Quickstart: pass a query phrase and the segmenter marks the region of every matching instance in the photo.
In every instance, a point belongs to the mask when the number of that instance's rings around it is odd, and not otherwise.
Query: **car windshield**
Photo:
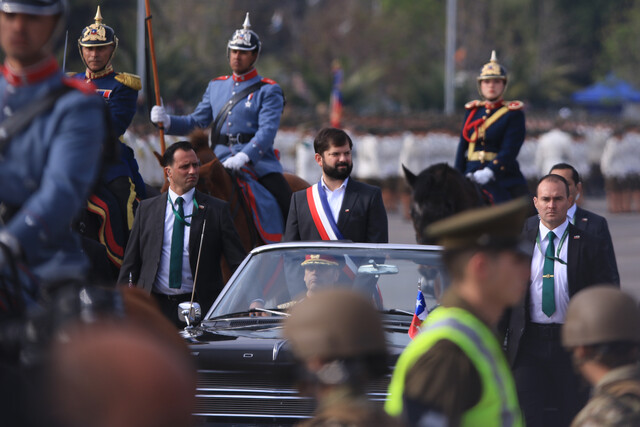
[[[235,313],[239,316],[248,315],[249,309],[270,310],[272,315],[284,314],[295,304],[305,298],[312,298],[314,292],[326,287],[337,286],[351,288],[361,292],[381,310],[412,315],[416,307],[417,290],[422,289],[428,311],[436,306],[448,282],[441,266],[439,251],[420,247],[396,249],[380,245],[371,248],[338,246],[334,248],[326,246],[295,248],[285,247],[253,253],[232,279],[214,305],[206,318],[215,318]]]

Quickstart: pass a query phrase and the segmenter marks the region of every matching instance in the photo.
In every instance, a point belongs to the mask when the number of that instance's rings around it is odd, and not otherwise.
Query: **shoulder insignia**
[[[227,80],[232,76],[228,75],[225,75],[227,76],[220,76],[214,79],[212,79],[212,81],[223,80]]]
[[[76,72],[67,72],[65,73],[67,77],[73,77],[79,73]]]
[[[509,101],[507,105],[508,109],[512,111],[515,110],[519,110],[524,108],[524,103],[520,101]]]
[[[138,91],[142,88],[141,84],[141,80],[139,76],[130,73],[118,72],[115,77],[116,80],[122,84],[134,90]]]
[[[275,81],[269,78],[262,78],[261,81],[271,85],[278,84]]]
[[[482,102],[478,100],[474,100],[465,104],[465,109],[471,109],[479,107],[482,105]]]
[[[62,81],[64,85],[78,90],[87,95],[96,93],[96,88],[94,84],[80,79],[75,79],[67,77],[63,77]]]

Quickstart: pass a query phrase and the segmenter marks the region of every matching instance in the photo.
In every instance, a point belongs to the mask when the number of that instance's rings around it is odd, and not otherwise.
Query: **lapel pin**
[[[577,235],[572,238],[576,240],[579,239],[580,239],[580,235]]]
[[[344,209],[346,210],[343,212],[347,213],[351,210],[347,209]]]
[[[583,223],[584,222],[587,222],[588,220],[588,218],[582,218]]]

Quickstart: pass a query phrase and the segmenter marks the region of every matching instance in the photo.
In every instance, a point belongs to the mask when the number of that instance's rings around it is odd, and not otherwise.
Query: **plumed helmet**
[[[65,13],[67,9],[65,0],[4,0],[0,2],[0,11],[7,13],[20,13],[34,15],[53,15]]]
[[[338,288],[333,288],[320,291],[312,296],[305,299],[294,306],[291,315],[284,323],[284,335],[289,341],[296,356],[301,359],[316,357],[329,361],[379,355],[386,355],[386,343],[380,316],[373,303],[357,292],[350,290]]]
[[[633,298],[614,286],[593,286],[578,292],[570,301],[567,311],[565,324],[562,329],[562,345],[568,348],[584,345],[603,344],[613,342],[631,342],[640,343],[640,310]]]
[[[506,84],[507,79],[507,75],[506,71],[497,61],[497,56],[495,50],[493,50],[491,56],[490,61],[484,65],[481,69],[480,74],[477,78],[478,81],[490,79],[503,79]]]
[[[103,20],[100,9],[98,5],[96,14],[94,18],[94,23],[86,27],[82,30],[80,38],[78,40],[78,45],[87,47],[111,45],[112,44],[117,47],[118,43],[118,39],[115,35],[114,30],[110,27],[102,23]]]
[[[249,18],[249,13],[247,12],[242,29],[237,29],[228,42],[227,49],[227,53],[228,55],[230,50],[254,51],[255,49],[259,53],[261,49],[261,43],[257,34],[251,30],[251,26]]]

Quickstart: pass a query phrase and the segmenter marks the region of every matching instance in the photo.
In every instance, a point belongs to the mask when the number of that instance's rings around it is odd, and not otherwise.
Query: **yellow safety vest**
[[[407,373],[417,360],[429,350],[434,344],[443,339],[450,340],[460,348],[471,361],[479,374],[482,385],[482,394],[478,403],[461,415],[461,426],[520,426],[524,425],[512,374],[501,347],[493,332],[482,322],[466,310],[455,307],[440,307],[430,313],[422,327],[422,331],[409,345],[398,359],[389,388],[389,397],[384,408],[391,416],[399,416],[403,409],[403,393]]]

